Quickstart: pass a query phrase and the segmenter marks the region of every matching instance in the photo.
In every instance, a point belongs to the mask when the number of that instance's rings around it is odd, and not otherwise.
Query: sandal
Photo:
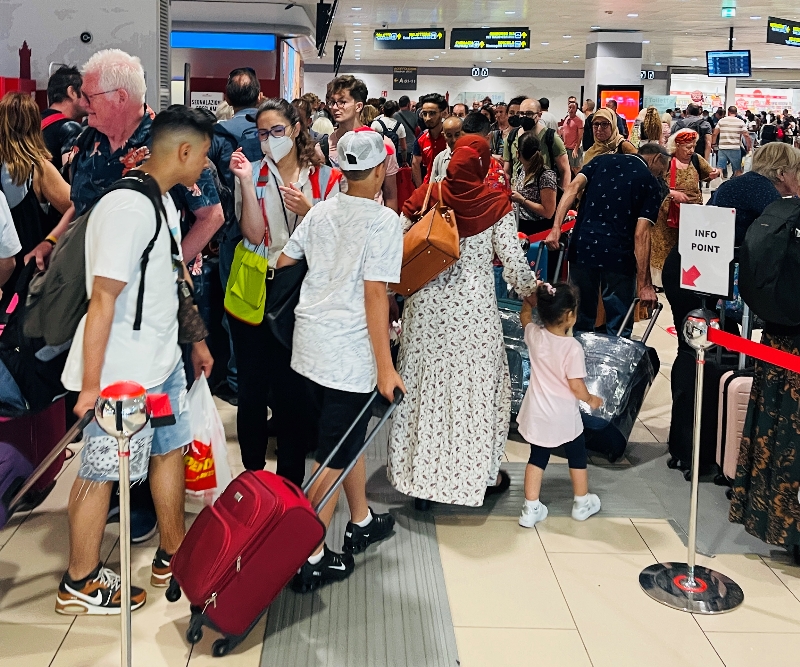
[[[499,474],[501,479],[500,483],[487,487],[485,494],[486,496],[499,494],[503,493],[509,489],[511,482],[510,476],[504,471],[500,469]]]

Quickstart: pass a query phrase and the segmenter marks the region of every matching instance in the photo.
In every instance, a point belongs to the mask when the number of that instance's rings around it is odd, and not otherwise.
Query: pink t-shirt
[[[525,329],[525,341],[529,351],[531,369],[529,386],[524,397],[518,417],[518,431],[528,442],[544,447],[553,448],[572,441],[584,431],[579,409],[579,402],[570,389],[568,379],[586,378],[585,358],[582,346],[574,337],[554,335],[542,326],[531,323]]]
[[[568,115],[564,120],[561,129],[561,134],[565,147],[569,150],[573,150],[578,144],[580,131],[584,126],[584,122],[577,116],[573,118]]]
[[[385,159],[386,177],[396,175],[399,171],[399,164],[396,157],[394,145],[390,138],[384,137],[384,141],[387,151],[387,158]],[[338,139],[335,134],[328,135],[329,147],[329,159],[333,168],[339,168],[337,151]],[[346,193],[347,187],[346,172],[343,172],[344,176],[341,180],[340,185],[341,192]],[[381,189],[375,196],[375,201],[382,205],[384,204],[383,193]],[[317,143],[317,150],[321,155],[321,150]]]

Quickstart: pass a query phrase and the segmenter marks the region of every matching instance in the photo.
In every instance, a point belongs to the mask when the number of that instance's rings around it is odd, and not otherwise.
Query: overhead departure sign
[[[793,46],[800,46],[800,23],[773,17],[769,17],[767,31],[767,43],[772,43]]]
[[[487,49],[524,49],[529,47],[530,28],[480,28],[478,29],[452,29],[451,34],[451,49],[476,49],[480,50]]]
[[[445,30],[438,28],[430,28],[423,30],[397,30],[391,31],[387,30],[375,31],[374,36],[374,48],[379,49],[434,49],[441,50],[445,48]]]

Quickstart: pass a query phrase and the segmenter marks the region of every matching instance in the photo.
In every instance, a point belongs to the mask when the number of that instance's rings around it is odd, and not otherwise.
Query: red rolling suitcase
[[[181,589],[190,601],[192,614],[186,637],[191,644],[201,640],[204,625],[221,633],[224,637],[213,642],[214,657],[224,656],[244,640],[271,603],[325,537],[325,528],[317,515],[339,486],[403,398],[398,389],[393,401],[368,436],[360,452],[342,472],[331,489],[315,508],[304,495],[344,442],[346,434],[302,490],[291,482],[268,471],[245,471],[230,484],[213,505],[202,510],[171,561],[173,578],[166,596],[171,601],[178,600]],[[378,397],[375,391],[351,428],[370,410]]]

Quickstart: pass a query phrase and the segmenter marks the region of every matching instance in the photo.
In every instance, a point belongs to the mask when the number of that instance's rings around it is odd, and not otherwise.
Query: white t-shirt
[[[452,156],[452,150],[448,147],[436,156],[433,163],[431,173],[431,181],[436,182],[442,181],[446,176],[447,169]]]
[[[0,191],[0,258],[4,259],[13,257],[22,250],[21,245],[14,224],[10,209],[4,194]]]
[[[86,289],[90,299],[95,275],[127,283],[115,302],[115,311],[101,375],[101,388],[116,381],[133,380],[148,389],[164,383],[182,357],[177,341],[178,321],[177,271],[174,266],[169,235],[171,231],[180,252],[180,218],[171,197],[166,195],[162,198],[167,212],[169,230],[163,224],[150,255],[146,271],[141,327],[140,331],[133,330],[140,279],[140,263],[143,252],[156,232],[156,212],[146,195],[134,191],[120,190],[104,195],[92,210],[86,229]],[[83,343],[86,315],[78,325],[62,376],[62,382],[68,390],[81,391],[83,376]]]
[[[372,129],[379,133],[383,134],[383,129],[378,121],[380,120],[386,127],[387,131],[396,131],[398,138],[402,139],[406,138],[407,134],[404,125],[392,117],[387,117],[382,115],[377,117],[375,121],[371,124]]]
[[[579,402],[570,389],[568,379],[586,378],[585,358],[582,346],[574,337],[555,335],[542,326],[532,323],[526,326],[524,336],[529,352],[531,369],[529,386],[524,397],[518,417],[518,432],[530,443],[549,448],[557,447],[575,439],[584,431],[579,409]]]
[[[719,150],[738,150],[741,145],[742,134],[746,131],[746,125],[742,120],[735,116],[726,116],[719,120],[717,124],[719,131]]]
[[[403,252],[403,237],[398,214],[375,202],[341,193],[313,207],[291,237],[283,252],[293,259],[307,258],[309,269],[302,286],[299,303],[295,311],[296,318],[291,367],[300,374],[323,386],[348,392],[367,393],[374,389],[377,381],[376,365],[367,327],[363,281],[399,282]]]

